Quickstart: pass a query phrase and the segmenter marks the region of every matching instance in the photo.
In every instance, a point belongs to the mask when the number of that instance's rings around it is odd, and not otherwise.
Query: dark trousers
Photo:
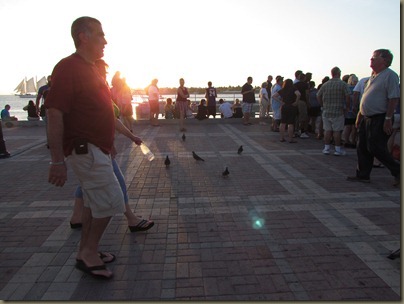
[[[393,158],[387,147],[387,143],[389,136],[383,131],[383,127],[385,118],[385,114],[381,114],[370,117],[364,117],[359,125],[357,149],[358,164],[356,172],[358,178],[369,179],[373,166],[373,160],[375,156],[385,167],[389,169],[392,175],[397,178],[400,178],[400,164],[396,161]]]

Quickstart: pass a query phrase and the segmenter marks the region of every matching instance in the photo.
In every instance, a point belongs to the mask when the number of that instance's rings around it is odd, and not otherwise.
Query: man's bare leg
[[[101,218],[92,218],[91,208],[84,207],[83,210],[82,220],[83,222],[81,238],[79,250],[77,257],[77,259],[82,260],[88,268],[89,267],[103,265],[104,263],[98,254],[98,247],[102,236],[110,221],[111,217]],[[99,274],[108,277],[112,275],[112,272],[107,269],[105,270],[101,270],[93,271],[94,274]]]

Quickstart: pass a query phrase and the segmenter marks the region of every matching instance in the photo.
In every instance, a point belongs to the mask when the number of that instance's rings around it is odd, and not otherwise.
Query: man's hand
[[[133,143],[134,141],[136,145],[140,145],[142,142],[142,140],[138,137],[134,136],[133,140],[132,138]]]
[[[388,135],[390,136],[391,135],[393,131],[392,125],[392,121],[390,118],[389,120],[385,119],[383,127],[384,132]]]
[[[65,164],[61,165],[52,165],[51,163],[49,170],[48,182],[58,187],[63,187],[63,186],[67,180],[67,169]]]

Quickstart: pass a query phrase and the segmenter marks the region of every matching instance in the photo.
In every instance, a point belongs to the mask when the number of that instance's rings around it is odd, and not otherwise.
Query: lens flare
[[[252,226],[253,228],[258,230],[263,228],[265,224],[265,220],[264,219],[257,216],[254,216],[252,219]]]

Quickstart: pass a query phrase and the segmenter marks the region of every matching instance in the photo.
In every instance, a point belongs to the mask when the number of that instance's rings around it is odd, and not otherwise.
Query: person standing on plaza
[[[242,97],[243,106],[242,104],[243,110],[243,124],[246,125],[253,125],[250,121],[250,117],[253,109],[253,105],[256,101],[255,100],[255,91],[252,85],[253,79],[250,75],[247,79],[247,81],[242,87],[241,93],[243,98]]]
[[[157,88],[158,79],[153,79],[150,85],[148,86],[147,91],[149,99],[150,113],[150,117],[151,125],[154,126],[159,126],[158,121],[159,111],[159,103],[160,95],[158,87]]]
[[[308,107],[309,124],[311,127],[311,131],[315,134],[318,139],[321,137],[322,130],[321,129],[321,106],[317,98],[317,94],[318,90],[315,87],[315,82],[310,80],[309,85],[309,92],[308,101],[309,109]]]
[[[80,183],[83,192],[84,204],[82,219],[82,231],[79,249],[76,258],[76,268],[95,277],[106,279],[111,279],[114,275],[105,265],[98,253],[99,243],[113,215],[125,212],[123,194],[118,181],[114,175],[111,158],[113,148],[115,129],[115,119],[109,87],[99,72],[94,62],[104,56],[104,48],[107,43],[101,24],[97,19],[90,17],[80,17],[74,21],[71,27],[71,32],[77,52],[59,61],[52,73],[52,87],[45,101],[45,105],[48,111],[48,133],[51,158],[48,181],[55,186],[61,187],[67,182],[67,169],[65,158],[72,168]]]
[[[154,221],[142,219],[133,213],[129,204],[129,200],[125,181],[123,175],[115,158],[117,150],[114,146],[111,154],[113,170],[123,193],[125,205],[125,210],[124,214],[128,223],[128,227],[131,232],[145,231],[153,227]],[[83,192],[80,186],[77,186],[75,193],[75,198],[73,210],[70,220],[70,227],[73,229],[83,228],[81,222],[84,205]],[[119,118],[119,107],[113,103],[115,118],[115,130],[128,138],[137,145],[140,146],[142,142],[140,138],[136,136],[128,129],[124,125]],[[108,64],[103,59],[95,60],[95,64],[99,70],[99,73],[107,83],[106,79]],[[109,261],[109,262],[115,259],[114,255],[109,253],[101,253],[104,262]]]
[[[355,125],[358,129],[358,133],[357,154],[358,162],[356,170],[356,175],[347,177],[348,181],[370,182],[370,176],[373,166],[373,160],[375,156],[384,166],[388,168],[394,178],[393,186],[400,186],[400,165],[392,156],[388,150],[387,143],[389,138],[393,131],[393,117],[394,111],[400,98],[400,89],[398,76],[394,71],[389,68],[393,59],[393,55],[388,49],[379,49],[374,51],[370,61],[370,66],[373,72],[366,85],[361,99],[359,111],[356,120]]]
[[[297,141],[293,139],[294,133],[294,125],[296,120],[297,114],[297,110],[298,102],[300,98],[300,92],[295,88],[291,79],[287,79],[283,82],[282,89],[273,94],[273,98],[280,99],[282,100],[281,113],[281,120],[279,132],[280,132],[280,142],[284,142],[286,141],[284,137],[286,128],[288,133],[289,143],[297,143]]]
[[[111,82],[112,85],[111,92],[112,99],[119,108],[122,122],[132,133],[134,128],[132,128],[134,120],[133,117],[133,108],[131,102],[133,98],[132,95],[131,90],[127,84],[125,78],[121,78],[121,74],[118,70],[114,75]]]
[[[341,147],[341,132],[343,131],[345,118],[344,112],[350,108],[351,99],[350,98],[350,91],[348,85],[340,79],[341,75],[341,71],[338,67],[334,67],[331,71],[332,78],[321,87],[317,94],[318,101],[322,107],[322,115],[323,125],[325,132],[324,139],[325,145],[323,150],[323,154],[328,155],[330,154],[330,148],[331,138],[333,138],[335,143],[335,149],[334,156],[341,156],[347,154]]]
[[[271,97],[272,89],[273,83],[272,85],[273,76],[271,75],[270,74],[267,78],[267,90],[269,102],[266,110],[265,117],[269,118],[269,112],[273,111],[272,110]]]
[[[188,108],[188,99],[190,95],[189,94],[188,90],[185,86],[185,80],[181,77],[179,81],[180,85],[177,90],[176,107],[177,108],[179,112],[180,126],[180,132],[184,132],[187,130],[184,126],[184,122]]]
[[[301,70],[297,70],[295,73],[295,79],[293,80],[293,84],[295,84],[300,81],[300,76],[303,72]]]
[[[38,115],[40,112],[41,106],[43,103],[45,99],[47,93],[50,88],[51,84],[51,77],[50,74],[47,78],[47,84],[44,85],[39,88],[38,90],[35,104]]]
[[[297,77],[294,84],[295,88],[300,91],[300,99],[298,103],[298,112],[296,125],[296,129],[298,134],[300,138],[305,139],[309,138],[308,133],[307,135],[309,117],[308,114],[308,104],[307,100],[308,90],[308,85],[306,81],[306,75],[300,71],[296,72]]]
[[[268,90],[267,91],[268,84],[267,82],[263,82],[260,90],[259,97],[260,114],[259,112],[260,121],[259,124],[262,125],[266,125],[265,118],[266,116],[269,103]]]
[[[279,75],[275,77],[276,81],[276,82],[272,88],[271,93],[271,102],[273,114],[272,123],[272,131],[277,132],[279,132],[279,127],[281,119],[281,106],[282,102],[280,98],[275,98],[274,95],[277,92],[282,88],[284,78]]]
[[[207,101],[207,105],[208,117],[209,119],[210,115],[212,115],[214,119],[216,115],[216,101],[217,93],[216,88],[213,87],[211,81],[209,81],[208,84],[208,88],[206,88],[205,97]]]
[[[357,109],[354,105],[353,96],[353,90],[358,82],[358,78],[355,74],[351,74],[348,79],[348,84],[351,94],[351,107],[346,110],[345,117],[344,129],[342,135],[342,141],[345,147],[352,148],[356,148],[357,135],[357,131],[355,127],[355,123],[357,114]]]

